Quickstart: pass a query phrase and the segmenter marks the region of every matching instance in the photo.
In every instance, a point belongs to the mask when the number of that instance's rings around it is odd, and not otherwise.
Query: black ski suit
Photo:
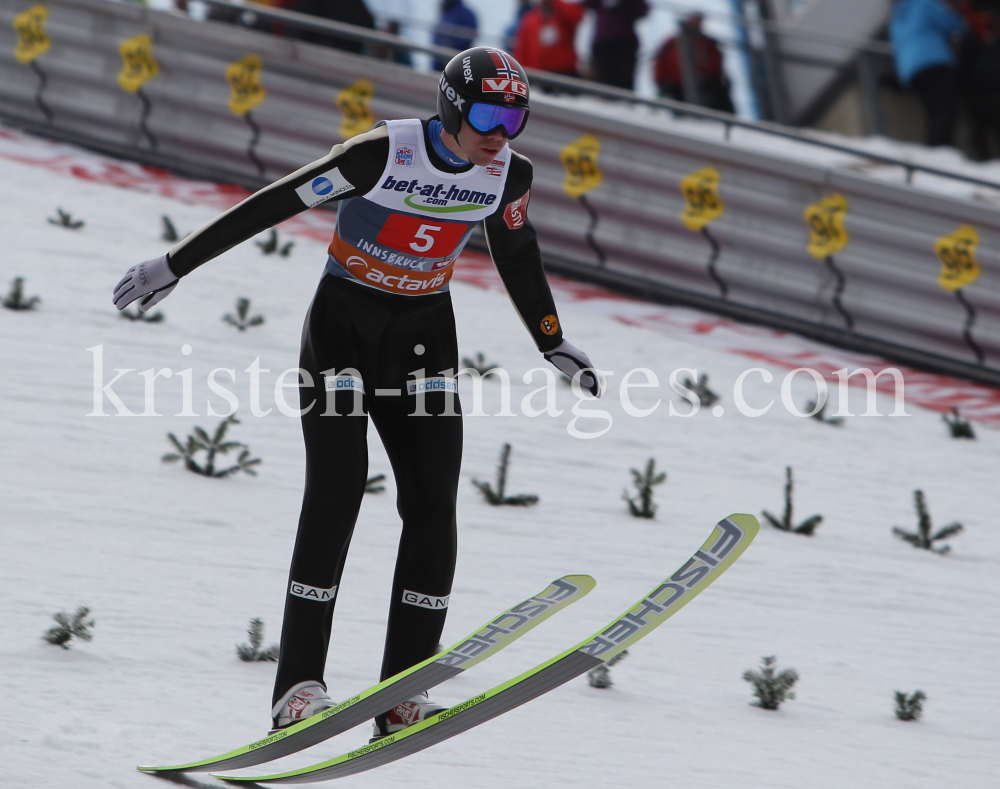
[[[400,128],[382,126],[334,147],[329,155],[263,189],[177,245],[168,255],[169,269],[179,277],[239,243],[303,211],[324,192],[342,201],[330,257],[305,321],[301,351],[300,409],[315,403],[301,418],[306,450],[306,484],[287,590],[274,700],[305,679],[323,682],[336,595],[368,476],[366,431],[371,417],[389,456],[398,491],[397,506],[403,525],[393,583],[381,678],[385,679],[433,655],[442,633],[457,555],[455,507],[462,452],[462,420],[454,378],[459,366],[451,293],[441,283],[471,232],[472,223],[459,220],[493,210],[484,220],[491,255],[513,303],[540,351],[551,351],[563,341],[533,228],[525,216],[533,172],[529,159],[507,150],[488,168],[452,167],[433,151],[426,121]],[[398,197],[414,210],[396,210],[373,203]],[[411,172],[440,184],[401,178]],[[440,254],[429,255],[438,240],[447,238]],[[492,179],[502,191],[488,194]],[[422,138],[405,142],[406,133]]]

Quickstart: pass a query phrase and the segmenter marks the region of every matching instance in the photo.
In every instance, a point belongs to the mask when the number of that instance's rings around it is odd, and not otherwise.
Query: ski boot
[[[429,700],[428,694],[424,692],[406,701],[399,703],[389,711],[376,717],[373,728],[373,735],[369,742],[374,742],[384,737],[398,732],[408,727],[426,719],[448,708]]]
[[[271,713],[273,725],[272,732],[285,728],[320,712],[334,705],[334,701],[329,697],[325,688],[321,683],[314,681],[303,681],[290,688],[274,706]]]

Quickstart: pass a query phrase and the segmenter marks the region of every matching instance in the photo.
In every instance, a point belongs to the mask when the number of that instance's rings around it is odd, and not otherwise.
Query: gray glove
[[[606,381],[604,375],[594,367],[588,356],[570,343],[565,340],[557,348],[544,353],[544,358],[569,377],[579,381],[582,387],[590,393],[594,398],[601,398],[606,388]]]
[[[126,274],[113,291],[113,302],[117,309],[121,310],[136,299],[142,299],[139,303],[139,310],[146,312],[163,299],[174,289],[179,280],[169,268],[166,254],[159,258],[147,261],[129,268]]]

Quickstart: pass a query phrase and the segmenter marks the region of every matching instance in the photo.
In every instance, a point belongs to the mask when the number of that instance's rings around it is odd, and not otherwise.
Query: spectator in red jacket
[[[513,54],[516,60],[523,66],[570,76],[577,76],[577,56],[574,43],[576,31],[586,9],[582,4],[567,2],[563,0],[540,0],[535,7],[525,13],[520,22]]]
[[[693,102],[697,98],[697,103],[708,108],[731,113],[735,111],[730,96],[729,83],[723,68],[723,55],[716,41],[702,31],[703,14],[695,13],[681,21],[682,31],[686,31],[690,43],[696,84],[698,93],[697,97],[686,96],[684,88],[684,63],[681,54],[681,43],[679,34],[669,38],[662,47],[655,63],[654,79],[662,96],[680,101]]]

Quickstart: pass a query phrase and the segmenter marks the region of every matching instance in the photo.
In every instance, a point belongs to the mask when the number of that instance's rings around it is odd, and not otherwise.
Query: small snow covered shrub
[[[495,490],[490,483],[473,479],[472,483],[481,493],[488,503],[495,506],[503,505],[518,506],[531,506],[537,503],[539,499],[537,495],[529,494],[520,494],[508,497],[505,492],[511,445],[508,443],[503,446],[498,464]]]
[[[262,315],[258,315],[248,318],[250,306],[250,299],[240,297],[235,303],[236,315],[229,313],[223,316],[223,321],[232,325],[244,332],[247,328],[263,324],[266,321]]]
[[[39,296],[33,296],[29,298],[25,298],[23,290],[24,279],[21,277],[16,277],[12,282],[10,291],[0,301],[5,308],[17,311],[29,310],[33,310],[40,301]]]
[[[684,377],[683,386],[694,392],[698,397],[701,407],[708,408],[714,405],[720,399],[718,395],[708,387],[708,375],[703,373],[699,375],[697,383],[693,382],[690,377]]]
[[[798,680],[798,676],[794,669],[787,669],[777,672],[775,668],[776,656],[762,657],[760,670],[748,670],[744,672],[743,679],[752,684],[754,695],[757,700],[753,705],[770,710],[777,710],[783,701],[796,698],[791,689]]]
[[[71,639],[76,638],[88,642],[92,640],[93,636],[89,629],[95,626],[95,620],[86,618],[91,614],[89,608],[80,606],[72,616],[64,612],[54,614],[52,618],[56,621],[57,625],[52,627],[43,635],[43,639],[50,643],[69,650]]]
[[[926,696],[922,691],[918,690],[909,696],[903,692],[897,691],[894,693],[896,705],[895,713],[898,719],[905,721],[912,721],[919,720],[922,714],[922,703],[926,700]]]
[[[61,208],[57,208],[57,218],[49,217],[48,222],[54,225],[74,230],[82,228],[85,223],[83,220],[74,220],[71,214],[65,211]]]
[[[134,322],[142,322],[157,323],[162,322],[165,318],[164,314],[160,311],[151,314],[143,312],[137,305],[133,312],[126,308],[121,310],[119,314],[121,318]]]
[[[256,472],[253,467],[261,463],[261,458],[250,458],[251,452],[244,443],[224,440],[229,424],[240,424],[234,413],[221,422],[214,435],[210,437],[204,429],[196,426],[193,433],[187,437],[187,442],[182,444],[173,433],[168,433],[168,439],[179,452],[166,454],[161,457],[162,462],[167,463],[183,460],[186,468],[194,473],[215,478],[227,477],[240,471],[256,476]],[[234,449],[242,449],[235,465],[219,470],[215,468],[216,455],[225,454]],[[203,466],[196,459],[196,455],[203,451],[207,454]]]
[[[236,645],[237,656],[244,662],[260,662],[264,661],[277,662],[279,654],[279,644],[273,644],[265,649],[261,649],[264,639],[264,622],[259,618],[252,618],[249,623],[247,630],[249,644]]]
[[[623,490],[622,498],[628,503],[629,511],[633,516],[651,519],[655,517],[656,506],[653,502],[653,488],[665,481],[667,476],[667,472],[655,473],[655,458],[649,458],[644,472],[640,472],[636,469],[630,469],[637,494],[635,498],[630,497],[627,490]]]
[[[161,235],[161,240],[168,242],[176,242],[180,240],[180,237],[175,226],[169,216],[163,214],[161,217],[163,229]]]
[[[255,242],[265,256],[277,253],[282,257],[288,257],[295,244],[295,241],[288,241],[282,245],[279,240],[278,232],[274,229],[271,229],[270,234],[267,240],[262,242],[260,241]]]
[[[792,514],[793,510],[793,478],[792,469],[789,465],[786,469],[785,506],[783,516],[780,520],[765,510],[762,515],[774,527],[780,530],[792,532],[809,536],[813,535],[816,527],[822,522],[823,515],[814,515],[807,519],[797,526],[793,524]]]
[[[943,421],[948,425],[950,431],[951,437],[956,438],[975,439],[975,434],[971,424],[966,420],[962,419],[957,408],[953,408],[951,418],[946,414],[942,416]]]
[[[610,668],[628,656],[628,651],[624,650],[606,662],[595,668],[589,671],[587,675],[590,686],[599,689],[606,689],[614,684],[610,676]]]
[[[925,549],[942,555],[947,553],[951,549],[947,544],[939,548],[934,548],[934,543],[960,533],[963,529],[962,524],[955,522],[946,526],[932,534],[933,527],[926,506],[923,492],[919,490],[914,490],[914,502],[918,517],[918,532],[910,532],[894,526],[892,532],[915,547]]]
[[[497,366],[486,362],[484,354],[479,351],[475,356],[475,358],[465,357],[462,358],[462,368],[473,369],[481,375],[484,375]]]
[[[817,411],[816,406],[816,401],[811,400],[806,402],[805,413],[811,413],[812,418],[825,424],[833,426],[842,426],[845,420],[840,417],[832,417],[828,418],[825,416],[826,408],[830,401],[825,401],[822,406]]]

